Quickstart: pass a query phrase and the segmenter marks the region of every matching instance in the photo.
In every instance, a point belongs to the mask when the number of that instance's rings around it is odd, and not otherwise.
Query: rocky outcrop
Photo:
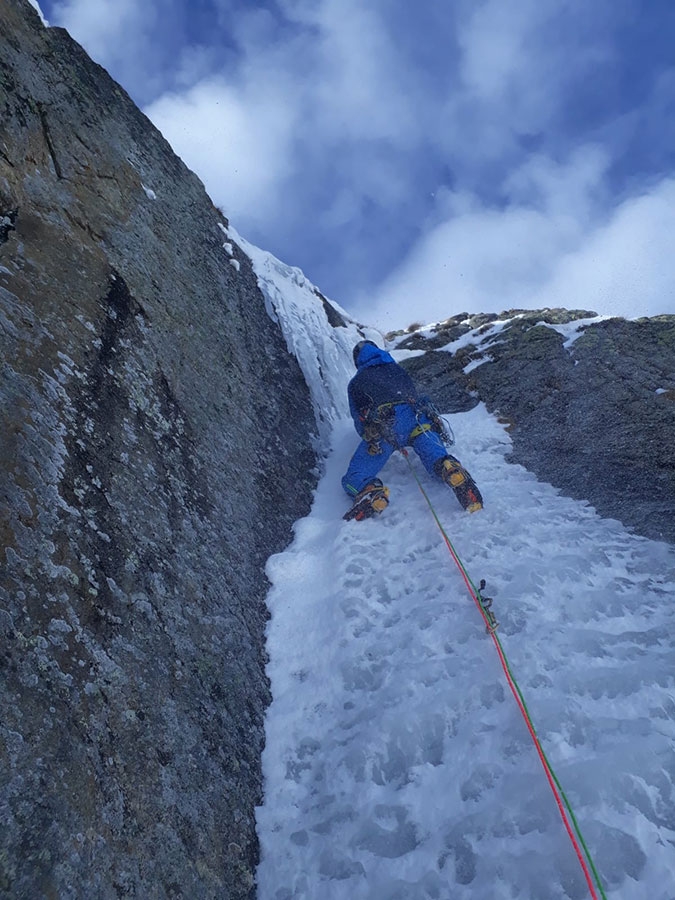
[[[465,314],[446,321],[428,339],[419,334],[407,336],[398,346],[413,349],[437,349],[404,363],[444,409],[461,411],[480,401],[503,418],[513,438],[512,458],[574,498],[587,500],[603,515],[616,518],[646,537],[675,541],[675,315],[633,320],[617,318],[581,324],[581,334],[566,348],[566,337],[556,327],[595,315],[586,311],[548,310],[529,312],[520,310],[478,319]],[[452,354],[438,349],[462,337],[462,344]]]
[[[15,898],[250,897],[257,854],[253,808],[260,799],[260,756],[268,688],[264,672],[265,560],[290,540],[290,524],[308,510],[315,461],[309,438],[314,426],[306,385],[263,301],[248,259],[236,247],[224,250],[226,223],[199,183],[121,89],[60,29],[44,29],[28,0],[3,0],[0,10],[0,537],[0,632],[2,639],[0,702],[0,895]]]

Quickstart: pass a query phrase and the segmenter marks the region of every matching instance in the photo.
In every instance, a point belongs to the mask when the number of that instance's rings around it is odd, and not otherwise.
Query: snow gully
[[[591,897],[595,900],[607,900],[600,877],[569,801],[545,753],[537,735],[521,690],[515,678],[497,633],[498,623],[491,609],[492,599],[481,595],[486,582],[481,579],[479,589],[476,588],[441,522],[427,493],[412,465],[407,452],[404,447],[401,451],[442,535],[453,560],[460,572],[469,592],[484,620],[487,634],[491,636],[509,687],[522,714],[540,760],[566,830],[585,877]]]

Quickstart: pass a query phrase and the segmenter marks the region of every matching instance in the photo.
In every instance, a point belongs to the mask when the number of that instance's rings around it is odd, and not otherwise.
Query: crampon
[[[441,478],[454,492],[461,506],[471,514],[483,508],[482,496],[477,486],[469,474],[454,457],[448,456],[442,462],[440,469]]]
[[[343,517],[346,521],[354,519],[358,521],[380,514],[388,505],[389,489],[382,484],[378,479],[361,490],[355,498],[353,506],[347,512]]]

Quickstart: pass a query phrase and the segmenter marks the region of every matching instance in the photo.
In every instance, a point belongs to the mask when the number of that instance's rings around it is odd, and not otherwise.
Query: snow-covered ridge
[[[425,326],[403,336],[396,335],[395,341],[406,344],[413,335],[418,345],[423,341],[424,346],[413,349],[397,349],[392,352],[397,360],[408,359],[433,349],[447,352],[453,355],[470,346],[475,348],[471,359],[463,369],[464,373],[468,374],[474,369],[492,360],[491,350],[508,340],[508,335],[504,334],[513,323],[532,316],[532,312],[519,310],[503,314],[489,322],[481,321],[473,326],[474,316],[460,321],[459,317],[448,321],[453,323],[454,328],[465,327],[469,329],[456,338],[443,344],[440,339],[449,323],[437,323]],[[584,332],[587,327],[609,320],[610,316],[592,314],[562,322],[551,321],[543,318],[536,321],[532,319],[523,325],[525,331],[538,327],[545,327],[562,335],[565,339],[563,347],[570,352],[574,343]]]
[[[34,8],[37,12],[44,26],[49,26],[49,23],[45,17],[43,13],[37,0],[27,0]]]
[[[504,341],[498,337],[518,316],[499,320],[486,330],[484,325],[467,333],[439,349],[454,354],[460,349],[474,344],[479,345],[481,354],[479,358],[472,360],[463,370],[467,374],[473,369],[490,360],[489,350]]]

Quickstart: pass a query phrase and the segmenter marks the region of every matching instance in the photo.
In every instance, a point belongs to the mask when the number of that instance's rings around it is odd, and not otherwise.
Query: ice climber
[[[342,480],[343,488],[354,502],[345,519],[363,519],[382,512],[388,504],[389,491],[377,476],[394,451],[410,446],[416,452],[427,470],[450,486],[464,509],[474,512],[482,508],[482,497],[474,481],[456,458],[449,454],[441,438],[442,422],[428,400],[420,397],[410,376],[388,353],[369,340],[363,340],[354,347],[353,356],[357,372],[349,383],[348,392],[350,411],[357,431],[362,439],[353,456]]]

